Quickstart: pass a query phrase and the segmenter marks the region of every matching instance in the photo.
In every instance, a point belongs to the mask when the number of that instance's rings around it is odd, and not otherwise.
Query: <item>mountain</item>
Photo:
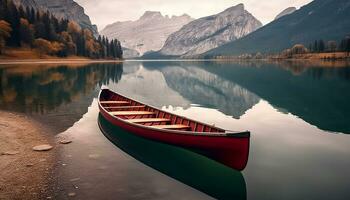
[[[280,13],[275,17],[275,21],[276,20],[286,15],[287,15],[291,14],[297,10],[295,7],[289,7],[287,8]]]
[[[64,18],[67,19],[77,22],[82,28],[86,28],[92,31],[92,33],[96,36],[98,36],[98,32],[97,27],[96,25],[92,25],[91,21],[88,15],[86,15],[83,7],[82,7],[77,3],[73,0],[13,0],[14,2],[18,4],[22,4],[23,6],[32,7],[36,9],[47,10],[55,16],[60,19]]]
[[[222,55],[239,55],[247,53],[255,53],[259,52],[264,53],[277,53],[298,43],[308,45],[316,40],[322,39],[326,41],[329,40],[340,40],[350,33],[350,0],[315,0],[291,14],[285,16],[274,21],[245,37],[212,50],[202,55],[208,57]]]
[[[242,37],[256,30],[262,26],[261,22],[257,20],[254,16],[244,9],[244,4],[238,4],[237,6],[233,6],[218,14],[197,19],[184,26],[178,31],[170,35],[166,41],[164,46],[158,53],[169,56],[190,56],[200,54],[217,47]]]
[[[193,20],[191,17],[185,14],[181,16],[163,16],[160,12],[146,11],[138,20],[134,21],[117,22],[107,26],[103,29],[100,33],[110,39],[118,38],[121,42],[122,46],[131,49],[138,51],[141,55],[149,51],[157,51],[161,49],[165,42],[165,41],[170,34],[180,29],[184,25],[188,23]]]
[[[123,51],[123,58],[135,58],[140,57],[140,53],[138,51],[131,49],[123,47],[122,49]]]

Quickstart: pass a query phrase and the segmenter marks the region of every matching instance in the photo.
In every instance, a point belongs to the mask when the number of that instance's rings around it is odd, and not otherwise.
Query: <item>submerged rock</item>
[[[70,197],[73,197],[77,195],[75,194],[77,193],[72,192],[68,193],[69,198]]]
[[[53,146],[46,144],[42,144],[44,145],[40,145],[33,147],[34,152],[35,151],[48,151],[52,149],[53,147]]]
[[[21,153],[18,151],[8,151],[1,153],[1,155],[15,155]]]
[[[59,143],[62,144],[68,144],[72,143],[72,140],[64,139],[62,140],[60,140]]]

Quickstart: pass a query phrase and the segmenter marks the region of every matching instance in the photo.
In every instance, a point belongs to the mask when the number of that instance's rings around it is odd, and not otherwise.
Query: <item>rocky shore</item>
[[[49,134],[50,130],[43,125],[30,118],[20,114],[11,113],[0,111],[0,199],[51,199],[53,192],[55,180],[54,173],[57,161],[58,149],[54,144],[55,140],[54,136]]]

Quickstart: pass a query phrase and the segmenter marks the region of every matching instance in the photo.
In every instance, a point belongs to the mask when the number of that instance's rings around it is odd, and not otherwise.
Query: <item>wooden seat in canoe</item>
[[[128,104],[131,102],[125,101],[100,101],[101,104]]]
[[[141,105],[143,106],[115,106],[105,107],[103,108],[110,109],[130,109],[141,108],[145,108],[145,105]]]
[[[189,129],[190,127],[185,125],[179,124],[174,124],[172,125],[160,125],[150,126],[152,127],[162,129]]]
[[[117,116],[125,116],[140,115],[151,115],[155,114],[154,112],[144,111],[117,111],[113,112],[108,112],[112,115]]]
[[[158,122],[169,122],[172,120],[165,118],[143,118],[139,119],[132,119],[126,120],[126,121],[134,123],[143,123]]]

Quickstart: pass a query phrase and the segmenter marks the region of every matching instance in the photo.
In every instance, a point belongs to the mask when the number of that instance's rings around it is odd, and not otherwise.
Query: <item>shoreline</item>
[[[104,60],[90,59],[76,58],[72,59],[66,58],[59,59],[55,58],[56,59],[0,59],[0,64],[3,65],[22,64],[70,64],[89,63],[121,63],[125,60]]]
[[[14,113],[12,112],[0,111],[0,195],[0,199],[40,199],[53,198],[56,179],[55,174],[56,166],[58,162],[58,147],[55,143],[55,139],[54,135],[50,135],[50,129],[23,114]],[[49,144],[55,147],[52,150],[43,152],[33,151],[32,147],[44,144]]]

